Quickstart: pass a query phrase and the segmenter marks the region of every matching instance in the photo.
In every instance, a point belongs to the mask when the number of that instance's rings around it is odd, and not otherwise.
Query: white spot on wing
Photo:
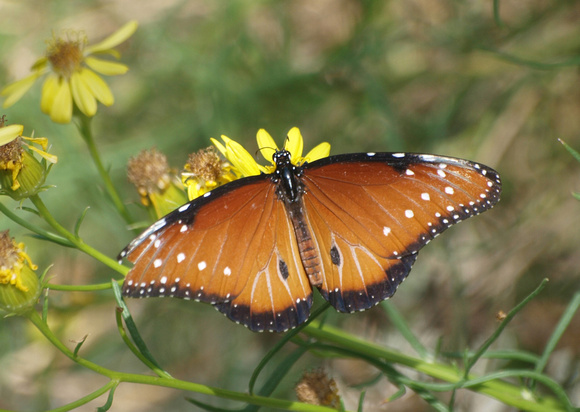
[[[449,187],[445,187],[445,192],[448,194],[454,194],[454,190],[453,188],[448,186]]]
[[[446,173],[443,170],[439,169],[438,171],[437,169],[437,173],[440,177],[444,178],[446,177]]]
[[[198,263],[198,268],[200,271],[204,270],[207,266],[206,262],[204,261],[202,261]]]
[[[191,206],[190,203],[188,203],[182,206],[178,209],[179,212],[183,212],[189,208]]]
[[[183,253],[179,253],[177,256],[177,262],[180,263],[185,259],[185,254]]]
[[[408,209],[406,210],[405,211],[405,216],[408,218],[413,218],[414,216],[414,212],[412,210]]]
[[[187,231],[188,228],[187,225],[185,225],[185,224],[181,226],[180,231],[180,232],[184,232]]]
[[[165,284],[167,282],[167,278],[168,277],[164,276],[160,279],[160,283],[163,284]]]
[[[391,232],[391,228],[385,226],[383,229],[383,234],[386,236],[388,236],[390,233]]]
[[[405,153],[393,153],[392,156],[396,158],[400,158],[405,157]]]
[[[413,170],[408,169],[405,172],[406,175],[411,176],[416,174],[412,171]]]
[[[226,267],[223,272],[224,275],[226,276],[230,276],[231,274],[232,273],[230,268],[226,266]]]
[[[430,197],[429,193],[425,192],[421,194],[421,198],[426,201],[430,201]]]
[[[154,263],[154,267],[157,268],[159,268],[162,264],[162,260],[160,259],[155,259]]]

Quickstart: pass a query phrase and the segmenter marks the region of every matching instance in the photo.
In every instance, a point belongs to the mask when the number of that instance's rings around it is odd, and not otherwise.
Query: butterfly
[[[134,263],[122,286],[123,295],[129,297],[176,297],[209,303],[232,320],[254,331],[285,331],[307,321],[312,304],[314,287],[338,312],[353,312],[365,310],[392,296],[399,285],[408,275],[420,249],[453,224],[491,208],[500,199],[501,183],[498,173],[485,165],[457,158],[415,153],[359,153],[335,155],[299,165],[292,164],[289,150],[276,150],[273,156],[275,171],[233,181],[206,193],[160,219],[129,244],[118,256]]]

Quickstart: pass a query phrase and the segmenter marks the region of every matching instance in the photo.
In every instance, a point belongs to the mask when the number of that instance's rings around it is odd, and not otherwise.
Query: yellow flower
[[[129,69],[126,65],[108,60],[103,60],[95,56],[108,54],[116,58],[121,57],[114,48],[129,38],[137,28],[136,21],[131,21],[103,41],[91,46],[86,46],[87,40],[85,36],[77,32],[66,32],[66,38],[55,37],[48,42],[47,55],[39,59],[32,67],[32,74],[7,86],[0,92],[1,96],[6,96],[4,107],[9,107],[19,100],[32,86],[37,79],[47,75],[42,87],[41,104],[41,110],[50,116],[51,120],[58,123],[70,123],[73,110],[73,103],[84,115],[91,117],[96,114],[98,101],[107,106],[113,105],[114,101],[113,94],[105,82],[96,72],[105,75],[118,75],[126,73]]]
[[[141,151],[137,156],[130,159],[128,163],[128,180],[135,185],[141,197],[141,201],[143,205],[149,208],[155,218],[160,218],[185,203],[187,199],[178,179],[170,169],[165,155],[155,149]]]
[[[190,154],[187,162],[182,173],[182,183],[187,189],[189,200],[192,200],[221,185],[235,180],[240,177],[234,171],[231,165],[227,162],[221,160],[214,147],[210,146],[195,153]]]
[[[39,297],[41,289],[38,278],[34,272],[38,267],[32,263],[30,258],[24,250],[24,243],[18,243],[13,239],[10,238],[8,231],[0,232],[0,309],[16,313],[20,313],[31,308]]]
[[[41,188],[44,182],[49,169],[46,162],[53,163],[57,163],[57,157],[47,153],[48,141],[46,138],[22,137],[23,125],[16,125],[4,126],[5,118],[1,116],[0,121],[0,194],[7,194],[17,200],[25,198],[37,193]],[[33,156],[33,152],[38,153],[43,159],[42,164]],[[41,146],[42,150],[28,143],[27,142],[33,143]]]
[[[264,129],[260,129],[257,134],[257,138],[258,146],[263,157],[271,163],[271,165],[263,166],[257,163],[249,152],[238,143],[223,135],[221,137],[226,146],[215,139],[211,138],[211,141],[233,166],[234,172],[239,174],[243,177],[257,175],[261,173],[272,173],[276,167],[273,157],[274,153],[279,150],[276,144],[270,135]],[[298,166],[305,163],[314,161],[328,156],[330,152],[330,144],[326,142],[321,143],[311,150],[306,156],[302,157],[303,147],[303,138],[298,128],[294,127],[288,133],[288,137],[285,142],[284,149],[291,153],[291,163]]]

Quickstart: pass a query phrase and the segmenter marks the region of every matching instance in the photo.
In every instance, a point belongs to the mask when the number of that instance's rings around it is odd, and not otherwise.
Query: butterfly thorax
[[[275,152],[273,159],[276,164],[276,169],[274,173],[273,180],[277,185],[277,192],[278,198],[286,203],[294,203],[300,201],[303,190],[302,185],[299,179],[301,175],[301,168],[292,164],[291,161],[291,156],[289,152],[285,150]]]
[[[302,168],[291,163],[291,153],[285,150],[275,152],[273,159],[276,164],[273,180],[277,185],[277,195],[279,200],[283,202],[294,229],[301,259],[305,271],[309,278],[310,283],[314,286],[318,286],[322,284],[321,264],[319,254],[316,248],[306,220],[303,201],[304,188],[300,178],[302,174]]]

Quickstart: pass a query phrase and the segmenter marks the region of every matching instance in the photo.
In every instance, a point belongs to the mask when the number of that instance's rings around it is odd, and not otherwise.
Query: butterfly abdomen
[[[312,286],[320,286],[323,281],[321,271],[321,264],[319,254],[311,235],[310,231],[305,221],[305,218],[302,209],[302,201],[287,205],[291,210],[289,214],[293,225],[302,264]]]

